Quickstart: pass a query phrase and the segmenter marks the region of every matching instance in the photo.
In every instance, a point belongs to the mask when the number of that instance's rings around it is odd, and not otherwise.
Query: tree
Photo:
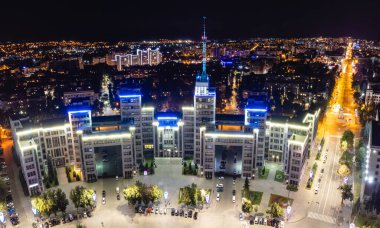
[[[5,212],[7,208],[6,206],[6,202],[2,200],[1,202],[0,200],[0,212]]]
[[[347,147],[348,149],[352,149],[353,147],[354,139],[354,135],[352,131],[350,130],[346,130],[343,134],[341,139],[341,143],[342,145],[344,141],[345,142],[347,143]]]
[[[73,203],[76,209],[77,207],[77,209],[81,206],[81,202],[82,188],[84,187],[80,186],[76,186],[75,188],[71,190],[70,194],[70,198]]]
[[[341,197],[342,199],[341,204],[343,204],[343,202],[345,199],[349,199],[351,201],[353,200],[352,185],[345,184],[338,187],[340,188],[337,189],[341,190]]]
[[[57,203],[55,199],[55,194],[56,190],[54,189],[50,189],[48,190],[42,195],[45,199],[46,200],[45,203],[49,203],[51,204],[50,209],[50,214],[52,213],[56,214],[58,211]]]
[[[7,189],[5,181],[1,178],[0,179],[0,202],[5,201],[7,193]]]
[[[276,202],[274,202],[271,206],[269,210],[267,210],[267,213],[272,215],[273,218],[282,218],[284,215],[284,209]]]
[[[356,149],[357,154],[356,155],[356,162],[358,162],[358,163],[361,168],[364,164],[366,157],[366,150],[365,146],[361,143],[361,145],[357,151]]]
[[[196,170],[198,170],[198,166],[196,162],[194,168]]]
[[[135,184],[133,185],[131,185],[123,190],[123,194],[126,200],[127,200],[133,204],[134,204],[138,201],[140,201],[142,197],[140,191],[139,187]]]
[[[78,209],[80,207],[86,208],[87,207],[94,207],[95,203],[92,197],[95,192],[91,189],[88,189],[82,186],[76,186],[75,188],[71,190],[70,194],[70,198],[72,201],[76,209],[77,208]]]
[[[58,188],[55,192],[55,198],[54,198],[57,209],[64,213],[65,213],[66,210],[69,203],[68,198],[67,200],[66,194],[62,191],[63,190]]]
[[[31,200],[31,203],[34,208],[38,210],[41,214],[50,215],[52,210],[53,204],[52,198],[51,200],[46,193],[42,195],[33,196]]]
[[[250,184],[249,183],[248,177],[246,177],[243,189],[246,191],[249,191]]]
[[[346,177],[350,175],[351,174],[351,170],[347,164],[341,164],[338,169],[338,174],[343,177]]]
[[[162,190],[156,185],[151,185],[153,186],[150,186],[149,190],[152,201],[154,202],[161,198],[162,198],[163,194]]]
[[[189,163],[188,169],[188,173],[191,174],[192,174],[192,163]]]
[[[252,212],[253,208],[252,202],[249,200],[245,198],[243,198],[242,210],[244,213],[248,213]]]

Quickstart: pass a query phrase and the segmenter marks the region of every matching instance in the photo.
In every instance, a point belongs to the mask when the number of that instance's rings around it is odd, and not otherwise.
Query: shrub
[[[297,192],[298,191],[298,187],[299,186],[290,184],[288,185],[287,185],[286,189],[290,191]]]

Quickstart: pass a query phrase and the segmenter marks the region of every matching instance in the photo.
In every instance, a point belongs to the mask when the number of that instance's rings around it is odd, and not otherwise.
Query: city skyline
[[[376,40],[380,38],[380,33],[377,27],[376,9],[380,7],[378,2],[366,0],[357,5],[354,1],[336,1],[332,2],[324,1],[313,4],[299,1],[287,2],[273,0],[262,3],[237,2],[233,4],[212,1],[212,2],[203,3],[196,1],[182,5],[173,1],[141,3],[117,2],[111,4],[80,2],[66,2],[56,7],[43,1],[36,3],[25,3],[20,6],[13,3],[4,3],[3,10],[0,20],[5,21],[0,32],[0,41],[36,41],[59,40],[108,41],[128,41],[166,39],[191,39],[198,40],[200,36],[199,24],[203,15],[208,18],[209,36],[215,39],[242,39],[258,37],[292,38],[301,37],[349,37],[371,39]]]

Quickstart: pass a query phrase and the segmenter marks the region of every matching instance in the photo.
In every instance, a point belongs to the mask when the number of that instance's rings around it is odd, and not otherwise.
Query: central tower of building
[[[206,33],[206,17],[203,17],[203,24],[202,47],[202,72],[197,75],[195,84],[194,105],[194,162],[200,166],[200,172],[203,172],[203,150],[202,139],[205,131],[211,131],[215,129],[215,108],[216,96],[215,89],[209,87],[209,78],[206,71],[206,63],[207,59],[206,52],[206,44],[207,40]]]

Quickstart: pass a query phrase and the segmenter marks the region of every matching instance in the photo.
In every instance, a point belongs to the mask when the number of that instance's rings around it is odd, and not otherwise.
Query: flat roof
[[[372,121],[371,140],[371,146],[380,147],[380,121]]]
[[[120,122],[121,120],[121,116],[119,115],[109,115],[105,116],[93,116],[92,119],[92,123],[98,124],[106,122]]]

